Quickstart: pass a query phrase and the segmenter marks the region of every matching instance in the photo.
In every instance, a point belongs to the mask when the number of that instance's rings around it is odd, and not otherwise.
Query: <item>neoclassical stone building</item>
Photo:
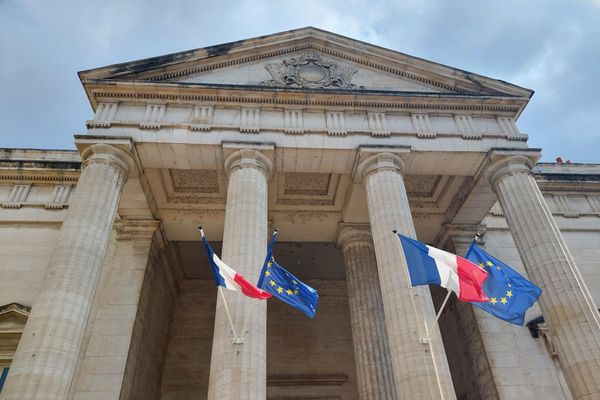
[[[530,148],[515,123],[534,92],[511,84],[431,62],[313,28],[303,29],[80,72],[80,78],[95,113],[84,134],[75,136],[76,151],[0,149],[0,364],[1,400],[42,399],[258,399],[570,399],[600,399],[600,325],[596,304],[600,297],[600,165],[537,163],[541,150]],[[538,304],[527,313],[528,328],[509,324],[453,299],[428,341],[424,341],[444,294],[436,288],[410,288],[400,244],[392,229],[462,255],[477,233],[482,246],[526,275],[544,290]],[[218,296],[196,227],[201,224],[222,259],[248,278],[256,281],[265,256],[268,236],[275,226],[280,230],[276,260],[320,292],[318,315],[313,321],[275,299],[260,302],[232,292],[225,293],[234,324],[245,342],[234,344],[222,301]]]

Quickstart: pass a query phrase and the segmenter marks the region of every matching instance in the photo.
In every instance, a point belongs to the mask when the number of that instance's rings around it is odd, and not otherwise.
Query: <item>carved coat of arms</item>
[[[309,51],[288,59],[284,59],[281,63],[273,64],[267,64],[266,68],[271,75],[273,79],[269,81],[262,82],[262,85],[269,86],[295,88],[320,88],[343,89],[358,89],[351,82],[353,76],[357,71],[357,69],[347,65],[341,65],[336,62],[323,58],[317,53]]]

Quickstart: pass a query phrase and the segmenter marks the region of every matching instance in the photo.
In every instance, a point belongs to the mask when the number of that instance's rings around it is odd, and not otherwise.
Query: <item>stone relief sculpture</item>
[[[321,55],[312,51],[306,51],[292,58],[284,59],[281,63],[273,64],[267,64],[266,68],[273,78],[272,80],[262,82],[260,85],[290,88],[318,88],[341,89],[364,89],[351,83],[353,75],[357,72],[356,68],[346,65],[341,65],[334,61],[323,58]]]

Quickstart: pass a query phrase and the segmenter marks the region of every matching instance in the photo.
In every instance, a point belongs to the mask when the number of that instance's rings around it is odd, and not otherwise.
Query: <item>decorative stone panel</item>
[[[497,122],[499,126],[502,133],[504,133],[509,140],[527,140],[527,135],[521,134],[516,126],[514,118],[510,117],[497,117]]]
[[[347,133],[346,125],[344,116],[344,112],[340,112],[334,111],[336,112],[326,112],[326,121],[327,131],[329,135],[334,136],[345,136]]]
[[[106,128],[110,127],[115,118],[118,108],[118,103],[99,103],[96,110],[93,120],[88,120],[86,124],[88,128]]]
[[[51,201],[45,204],[45,208],[50,209],[60,209],[66,206],[67,202],[71,189],[71,185],[55,185],[53,191]]]
[[[437,135],[434,133],[432,128],[430,124],[429,116],[426,114],[411,114],[411,119],[413,127],[417,134],[417,138],[436,138]]]
[[[292,58],[285,59],[279,63],[267,64],[265,67],[273,79],[268,81],[262,82],[261,85],[287,88],[336,89],[354,89],[357,87],[351,83],[353,75],[357,72],[357,69],[349,65],[343,65],[335,61],[326,58],[314,51],[305,51]]]
[[[600,217],[600,196],[587,196],[588,203],[589,203],[593,211],[594,212],[599,214]]]
[[[174,192],[179,193],[219,193],[219,187],[217,171],[211,170],[198,170],[176,169],[170,169],[169,172],[173,186]]]
[[[579,217],[579,213],[573,211],[571,208],[568,196],[566,195],[553,195],[554,200],[557,207],[557,211],[567,218],[574,218]]]
[[[284,132],[287,134],[303,134],[304,130],[303,111],[301,110],[284,110]]]
[[[256,108],[241,108],[240,125],[240,132],[245,133],[259,133],[260,129],[260,109]]]
[[[385,137],[390,136],[390,132],[387,126],[386,116],[385,113],[379,112],[368,112],[367,119],[368,117],[369,130],[371,131],[371,135],[375,137]]]
[[[406,190],[412,197],[433,197],[434,194],[441,180],[442,176],[432,175],[406,175],[404,179]]]
[[[154,104],[147,104],[144,115],[143,120],[140,124],[140,129],[160,129],[162,123],[166,122],[166,105]]]
[[[12,188],[5,202],[2,203],[2,207],[7,208],[20,208],[27,199],[29,193],[31,188],[31,184],[15,184]]]
[[[284,192],[287,195],[309,195],[324,196],[328,194],[329,185],[331,177],[331,174],[316,173],[286,173],[285,177]]]
[[[195,131],[209,131],[212,127],[214,110],[214,106],[203,106],[197,105],[192,109],[190,130]]]
[[[463,139],[481,139],[482,135],[481,133],[477,133],[471,116],[463,115],[456,115],[454,118],[457,130],[462,135]]]

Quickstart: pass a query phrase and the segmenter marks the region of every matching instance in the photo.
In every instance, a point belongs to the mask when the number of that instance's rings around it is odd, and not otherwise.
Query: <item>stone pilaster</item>
[[[430,343],[421,343],[419,339],[426,336],[426,325],[434,321],[435,313],[428,287],[419,287],[411,288],[406,263],[398,237],[391,232],[395,229],[413,239],[416,235],[402,173],[404,163],[398,155],[390,153],[376,153],[364,159],[359,165],[358,172],[364,179],[367,196],[368,209],[376,256],[393,368],[396,393],[399,398],[424,399],[456,399],[442,341],[437,327],[433,330]]]
[[[531,280],[542,288],[543,292],[538,302],[549,328],[559,358],[560,364],[574,398],[580,400],[596,399],[600,397],[600,328],[598,311],[547,205],[537,185],[531,170],[532,162],[529,157],[497,151],[491,153],[492,163],[487,171],[490,184],[497,195],[527,273]]]
[[[359,395],[361,400],[392,400],[396,399],[394,382],[382,300],[374,248],[368,225],[354,224],[341,224],[338,231],[338,244],[342,249],[345,261],[352,332]]]
[[[70,202],[68,213],[62,226],[57,246],[49,262],[42,286],[20,341],[6,384],[0,396],[1,400],[66,399],[72,381],[84,331],[94,296],[95,288],[105,255],[123,186],[132,167],[132,161],[128,142],[124,149],[108,144],[92,144],[82,151],[82,172],[75,192]]]
[[[75,400],[88,397],[107,398],[119,398],[128,375],[132,375],[134,368],[128,364],[128,354],[139,347],[139,340],[133,340],[134,326],[136,319],[145,317],[140,309],[140,300],[144,279],[147,274],[147,267],[152,268],[159,250],[152,247],[152,239],[161,222],[154,220],[122,220],[115,223],[116,239],[107,256],[94,301],[94,305],[88,323],[88,332],[85,336],[83,349],[85,355],[71,391]],[[132,356],[129,363],[136,359]],[[123,394],[121,398],[129,398]]]
[[[455,298],[450,300],[454,302],[455,307],[447,307],[440,319],[440,325],[446,317],[448,323],[458,324],[457,330],[464,340],[465,347],[470,363],[466,363],[461,360],[456,360],[462,367],[452,371],[454,382],[463,385],[464,390],[472,389],[477,391],[478,398],[489,400],[495,400],[500,398],[496,384],[496,378],[502,382],[510,381],[511,377],[498,376],[498,367],[492,370],[486,343],[490,348],[493,344],[497,350],[499,345],[492,336],[481,330],[483,324],[489,324],[490,315],[468,303],[462,302]],[[449,249],[453,248],[456,254],[464,257],[476,235],[481,235],[477,242],[482,245],[482,238],[486,229],[485,225],[448,224],[443,226],[442,230],[436,243],[441,248]],[[492,324],[507,324],[503,321],[495,319]],[[457,395],[459,395],[459,388],[457,387]],[[525,391],[529,387],[523,386]],[[472,387],[466,386],[472,383]]]
[[[232,334],[225,311],[225,306],[220,295],[217,301],[210,373],[208,398],[212,400],[240,399],[261,400],[266,399],[266,301],[250,299],[242,294],[223,290],[237,334],[244,337],[244,344],[232,344]],[[258,151],[251,149],[241,149],[228,156],[225,161],[225,168],[229,176],[223,243],[222,260],[250,281],[256,283],[266,254],[267,238],[267,212],[268,180],[272,166],[270,159]]]

